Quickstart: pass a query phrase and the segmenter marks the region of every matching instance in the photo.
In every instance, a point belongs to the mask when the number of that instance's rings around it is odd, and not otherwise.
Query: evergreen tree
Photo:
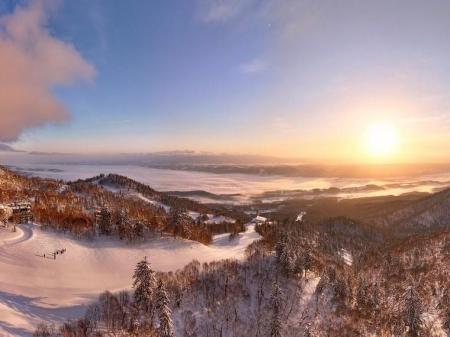
[[[179,225],[181,221],[182,213],[182,211],[178,208],[173,208],[170,211],[169,225],[170,224],[174,237],[175,236],[176,238],[179,232]]]
[[[127,217],[126,213],[122,210],[118,212],[116,216],[116,226],[118,235],[121,240],[125,239],[127,235],[127,232],[126,234],[128,224],[127,221]]]
[[[134,234],[134,237],[138,239],[143,239],[144,235],[144,226],[141,221],[137,221],[134,226],[133,230]]]
[[[276,258],[278,263],[282,263],[282,260],[286,257],[287,245],[287,236],[285,235],[281,235],[275,246],[275,248]]]
[[[311,270],[312,266],[312,259],[311,254],[307,251],[305,251],[302,258],[303,262],[303,266],[305,274],[304,276],[306,277],[307,273],[307,271]]]
[[[270,337],[281,337],[281,299],[282,293],[281,295],[281,290],[277,282],[274,282],[273,287],[271,298],[272,312],[272,320],[270,326]]]
[[[406,294],[405,303],[405,314],[404,312],[405,325],[408,326],[408,337],[416,337],[420,336],[420,332],[422,324],[421,318],[422,312],[422,307],[417,293],[413,287],[410,287]]]
[[[450,235],[449,235],[445,238],[444,243],[444,244],[442,248],[442,252],[446,257],[450,257]]]
[[[441,301],[440,305],[442,313],[443,319],[443,327],[447,330],[445,331],[450,332],[450,291],[449,289],[445,289]]]
[[[355,299],[356,301],[356,308],[361,315],[368,315],[372,314],[375,309],[375,305],[373,300],[373,296],[375,295],[375,291],[371,291],[371,290],[365,279],[359,278],[357,282]]]
[[[134,301],[140,310],[145,313],[150,313],[153,317],[153,298],[154,290],[156,286],[156,281],[155,272],[151,269],[146,257],[141,261],[137,263],[133,277],[134,280],[133,285],[134,290],[135,288],[134,297]]]
[[[192,234],[192,230],[194,222],[190,216],[184,210],[180,209],[172,209],[169,222],[172,228],[175,237],[180,236],[187,238],[191,238]]]
[[[106,234],[106,235],[111,233],[111,214],[107,208],[106,207],[102,207],[98,215],[98,222],[99,230],[101,234]]]
[[[160,337],[175,337],[174,330],[172,319],[172,314],[171,310],[169,306],[169,300],[164,286],[161,279],[158,283],[157,294],[157,306],[160,325],[159,327]]]
[[[278,241],[275,247],[276,255],[276,259],[279,266],[281,270],[287,273],[289,273],[293,270],[295,266],[296,256],[295,256],[293,251],[289,249],[287,236],[283,235]]]

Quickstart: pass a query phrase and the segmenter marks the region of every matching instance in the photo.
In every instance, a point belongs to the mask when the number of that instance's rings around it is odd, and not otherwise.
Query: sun
[[[371,156],[380,157],[384,157],[392,154],[395,150],[398,143],[398,134],[396,128],[392,125],[388,123],[377,123],[369,127],[366,134],[367,150]]]

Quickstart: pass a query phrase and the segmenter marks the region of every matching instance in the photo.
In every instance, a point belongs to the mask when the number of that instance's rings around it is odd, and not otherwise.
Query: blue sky
[[[71,114],[70,121],[27,129],[14,145],[23,149],[65,152],[144,152],[187,149],[202,151],[269,154],[304,157],[350,158],[360,147],[366,128],[374,123],[389,123],[399,130],[404,148],[412,148],[442,157],[448,144],[450,71],[448,60],[450,56],[450,4],[446,1],[335,1],[251,0],[147,1],[65,0],[53,9],[44,28],[56,39],[73,45],[84,60],[95,68],[95,77],[80,83],[52,86],[51,90]],[[0,7],[3,14],[11,12],[18,1],[7,1]],[[434,133],[425,139],[411,135]],[[405,150],[402,157],[414,156]]]
[[[178,134],[196,137],[204,135],[208,137],[213,133],[229,133],[223,129],[239,128],[239,122],[245,122],[248,117],[239,115],[243,106],[252,102],[252,97],[260,94],[265,85],[263,78],[270,75],[245,73],[244,65],[259,57],[264,48],[264,35],[231,28],[224,24],[208,24],[203,22],[195,6],[186,2],[159,2],[137,1],[132,7],[124,2],[96,1],[64,2],[52,18],[50,29],[55,36],[73,43],[87,61],[94,65],[97,75],[92,84],[57,88],[55,92],[70,108],[72,119],[67,125],[58,125],[33,130],[22,137],[24,144],[41,143],[46,147],[56,139],[65,144],[80,138],[94,139],[94,150],[104,148],[109,151],[111,143],[103,143],[105,139],[135,139],[141,144],[130,144],[130,151],[148,151],[178,147],[177,143],[170,141]]]

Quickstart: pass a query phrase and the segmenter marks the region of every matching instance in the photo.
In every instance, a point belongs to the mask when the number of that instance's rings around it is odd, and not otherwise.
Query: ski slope
[[[247,231],[234,240],[229,242],[228,234],[218,235],[210,246],[187,240],[177,239],[170,237],[159,237],[145,243],[129,244],[114,239],[101,237],[93,241],[83,240],[75,240],[71,236],[42,230],[36,225],[20,225],[15,233],[0,229],[0,336],[30,336],[37,324],[42,321],[58,323],[68,318],[74,318],[82,315],[87,304],[93,300],[102,292],[106,290],[114,291],[131,288],[133,269],[137,262],[146,255],[155,270],[162,271],[173,271],[183,267],[194,259],[203,262],[229,258],[243,259],[246,246],[259,238],[252,225],[248,225]],[[52,252],[63,248],[67,251],[53,259]]]

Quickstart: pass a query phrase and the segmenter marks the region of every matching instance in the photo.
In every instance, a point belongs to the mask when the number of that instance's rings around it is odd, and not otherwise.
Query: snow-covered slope
[[[382,214],[378,217],[374,219],[375,223],[385,226],[394,226],[400,229],[420,230],[432,227],[446,227],[450,225],[450,188],[413,202],[406,206],[387,214]]]
[[[83,241],[75,240],[68,236],[51,232],[43,231],[36,225],[20,225],[16,233],[0,230],[0,336],[27,336],[40,321],[59,322],[71,317],[78,317],[83,312],[85,305],[94,299],[105,290],[113,291],[130,287],[133,270],[138,261],[146,255],[156,270],[163,271],[175,270],[182,267],[194,259],[204,262],[228,258],[242,259],[246,248],[250,243],[259,238],[252,225],[247,226],[247,231],[231,242],[226,234],[215,237],[212,245],[208,246],[195,242],[168,237],[156,238],[149,242],[131,245],[115,240],[103,238],[93,241]],[[65,253],[53,259],[52,251],[66,249]]]

